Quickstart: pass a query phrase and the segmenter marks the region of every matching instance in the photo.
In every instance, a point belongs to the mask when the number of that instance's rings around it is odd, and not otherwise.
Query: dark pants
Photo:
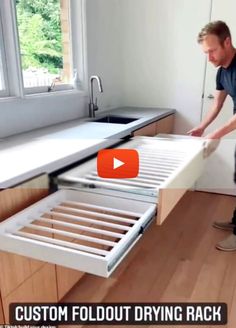
[[[236,235],[236,209],[235,207],[232,218],[232,222],[235,226],[233,232],[234,235]]]

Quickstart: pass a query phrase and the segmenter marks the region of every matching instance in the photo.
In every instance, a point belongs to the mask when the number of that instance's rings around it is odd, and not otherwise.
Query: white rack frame
[[[142,235],[140,233],[155,215],[156,209],[155,205],[143,203],[139,201],[118,200],[114,197],[101,195],[95,195],[87,192],[72,190],[60,190],[6,220],[0,224],[0,249],[6,251],[75,269],[105,277],[107,278]],[[119,241],[115,242],[106,242],[102,239],[90,237],[79,233],[78,234],[64,231],[49,227],[39,226],[31,223],[38,219],[45,223],[45,214],[52,213],[51,209],[56,208],[60,204],[69,200],[71,202],[80,202],[90,204],[91,201],[94,204],[93,209],[102,209],[115,212],[113,214],[125,215],[124,219],[117,217],[116,220],[128,224],[134,223],[132,227],[125,225],[110,223],[110,227],[122,230],[127,230],[124,234],[110,231],[110,235],[117,238],[120,237]],[[97,242],[104,245],[112,246],[112,250],[105,250],[94,247],[85,246],[54,238],[52,234],[58,234],[76,239]],[[48,237],[36,234],[38,230],[51,233],[52,237]],[[110,220],[114,219],[112,215],[102,214],[100,216]],[[22,228],[32,228],[34,233],[22,232]],[[96,228],[86,227],[86,231],[96,232]],[[67,226],[71,224],[63,221],[59,224]],[[62,216],[70,218],[73,215],[64,215]],[[126,217],[138,217],[138,220]],[[76,228],[83,229],[82,225]],[[131,209],[136,208],[136,213]],[[56,226],[59,222],[54,222]],[[96,223],[94,218],[93,223]]]

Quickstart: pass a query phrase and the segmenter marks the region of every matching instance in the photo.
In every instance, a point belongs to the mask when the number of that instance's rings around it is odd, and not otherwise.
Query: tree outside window
[[[19,33],[21,56],[24,83],[24,87],[47,86],[53,83],[59,84],[71,82],[72,73],[70,55],[69,0],[16,0],[17,17],[17,21]]]

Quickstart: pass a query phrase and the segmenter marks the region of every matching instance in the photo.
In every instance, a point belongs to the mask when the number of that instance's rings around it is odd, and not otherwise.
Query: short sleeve
[[[216,79],[216,90],[224,90],[224,88],[221,82],[221,68],[219,68],[217,72]]]

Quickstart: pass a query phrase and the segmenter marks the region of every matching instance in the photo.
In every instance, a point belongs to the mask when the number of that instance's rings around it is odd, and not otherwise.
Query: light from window
[[[5,90],[5,85],[4,81],[3,68],[1,54],[1,50],[0,52],[0,91]]]
[[[72,69],[70,45],[70,36],[69,0],[16,0],[17,22],[18,26],[23,76],[24,88],[47,86],[61,84],[70,84],[72,80]]]

